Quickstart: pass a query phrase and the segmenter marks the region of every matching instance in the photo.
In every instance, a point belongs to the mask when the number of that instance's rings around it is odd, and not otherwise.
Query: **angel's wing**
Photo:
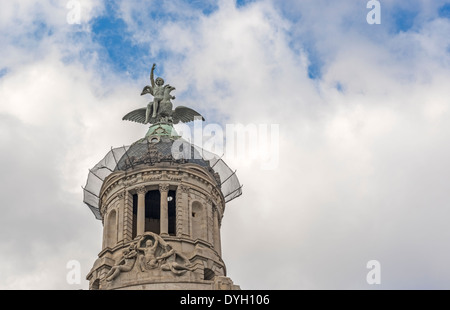
[[[124,116],[122,120],[126,120],[135,122],[145,124],[146,110],[146,108],[141,108],[130,112]]]
[[[201,119],[202,121],[206,121],[205,120],[202,115],[195,111],[195,110],[182,106],[178,106],[174,111],[173,116],[173,122],[174,124],[178,124],[180,122],[187,123],[193,121],[197,118]]]
[[[145,86],[141,94],[141,96],[147,94],[151,94],[153,97],[153,90],[151,86]]]

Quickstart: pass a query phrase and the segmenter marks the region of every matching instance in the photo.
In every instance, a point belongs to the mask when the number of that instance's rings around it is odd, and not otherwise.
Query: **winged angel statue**
[[[199,113],[192,109],[182,106],[177,106],[174,111],[172,101],[176,98],[170,94],[175,88],[168,84],[164,86],[164,81],[160,76],[154,81],[154,71],[157,64],[153,64],[150,76],[151,86],[146,86],[140,95],[150,94],[154,97],[153,101],[148,104],[146,108],[141,108],[133,111],[124,116],[123,120],[133,121],[138,123],[147,124],[163,123],[176,124],[180,122],[186,123],[193,121],[198,117],[205,121],[205,120]]]

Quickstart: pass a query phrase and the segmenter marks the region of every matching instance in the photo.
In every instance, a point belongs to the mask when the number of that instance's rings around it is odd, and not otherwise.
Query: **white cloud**
[[[190,106],[207,116],[207,122],[228,123],[280,123],[280,166],[272,171],[261,170],[259,163],[248,164],[233,160],[229,161],[244,185],[244,195],[227,206],[222,231],[223,253],[230,277],[245,289],[275,289],[372,288],[365,283],[368,260],[378,259],[382,266],[382,288],[448,288],[449,273],[445,271],[450,254],[445,246],[450,236],[445,220],[450,214],[446,206],[450,198],[446,186],[448,182],[449,90],[448,19],[433,19],[436,5],[418,1],[427,11],[419,14],[420,26],[403,33],[391,33],[387,24],[382,28],[363,28],[366,10],[348,2],[288,2],[258,1],[237,9],[226,1],[218,2],[218,10],[206,16],[180,2],[165,8],[176,18],[155,22],[146,14],[139,14],[150,2],[121,2],[121,13],[136,41],[150,43],[153,55],[166,51],[167,59],[157,63],[168,83],[177,87],[175,104]],[[89,168],[99,161],[111,147],[132,143],[144,134],[146,128],[120,120],[130,110],[147,104],[138,93],[147,80],[138,85],[108,73],[88,39],[75,42],[65,35],[73,31],[64,24],[66,9],[46,3],[39,8],[31,1],[7,6],[2,11],[1,26],[32,25],[33,20],[46,20],[55,33],[38,42],[26,37],[23,28],[8,35],[3,30],[0,35],[9,38],[2,66],[11,68],[0,80],[0,136],[2,160],[6,164],[1,194],[8,207],[1,226],[2,235],[15,235],[14,239],[0,243],[3,279],[0,288],[57,288],[65,285],[66,261],[79,259],[86,274],[98,251],[101,240],[101,226],[82,204],[81,189]],[[311,45],[323,62],[322,78],[314,81],[308,78],[309,50]],[[61,60],[68,53],[73,56],[88,46],[93,49],[91,61],[76,57],[70,64]],[[103,8],[100,1],[84,2],[93,16]],[[32,247],[31,256],[17,260],[18,254]],[[35,50],[28,50],[29,41],[37,44]],[[360,14],[362,23],[351,20]],[[21,44],[14,44],[12,38],[19,38]],[[63,232],[55,240],[54,231]],[[387,1],[385,11],[394,5]],[[20,195],[27,188],[30,195]]]

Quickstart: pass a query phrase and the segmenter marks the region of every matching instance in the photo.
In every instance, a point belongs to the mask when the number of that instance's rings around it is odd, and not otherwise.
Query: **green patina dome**
[[[173,138],[171,139],[176,139],[180,138],[180,137],[174,128],[172,124],[162,123],[158,123],[153,125],[149,128],[149,129],[145,137],[147,138],[151,136],[165,136]]]
[[[171,124],[163,123],[158,123],[151,126],[145,137],[132,144],[119,160],[115,169],[116,171],[120,170],[124,171],[142,165],[154,165],[163,162],[169,162],[181,164],[187,163],[196,164],[206,169],[215,178],[215,172],[211,169],[209,161],[204,159],[201,152],[187,141],[182,139]]]

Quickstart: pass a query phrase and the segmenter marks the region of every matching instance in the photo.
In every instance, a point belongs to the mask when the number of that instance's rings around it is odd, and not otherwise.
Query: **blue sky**
[[[144,0],[122,1],[81,0],[80,24],[68,24],[69,1],[25,1],[3,3],[0,15],[0,135],[1,161],[7,163],[7,173],[0,175],[3,215],[0,221],[0,235],[17,237],[14,241],[0,241],[0,288],[87,288],[86,280],[75,287],[66,283],[66,262],[74,259],[81,262],[83,275],[88,273],[101,247],[102,226],[82,203],[81,185],[85,184],[88,170],[113,147],[128,145],[142,137],[147,129],[141,125],[122,121],[122,117],[130,111],[147,105],[149,97],[140,96],[143,87],[148,84],[151,65],[157,63],[157,74],[176,87],[174,104],[192,107],[206,117],[205,124],[278,124],[280,129],[279,166],[269,171],[260,168],[263,156],[255,160],[228,158],[227,162],[245,185],[244,194],[227,205],[222,232],[224,258],[231,278],[244,289],[368,289],[449,288],[450,278],[448,243],[450,239],[448,202],[450,118],[450,2],[442,0],[381,1],[381,25],[367,24],[367,1],[296,0],[208,1],[162,1]],[[366,262],[379,259],[383,269],[381,287],[366,284]]]
[[[136,79],[141,77],[143,68],[147,62],[166,59],[172,55],[170,50],[156,48],[157,54],[149,56],[149,52],[152,48],[151,40],[142,41],[134,38],[134,33],[128,29],[127,23],[122,18],[116,2],[108,1],[100,15],[92,19],[89,24],[92,41],[98,44],[98,52],[102,54],[102,60],[119,74],[127,73],[131,78]],[[386,38],[386,35],[419,30],[422,20],[416,21],[423,5],[427,4],[409,4],[405,2],[390,3],[386,5],[383,3],[381,12],[384,22],[380,25],[368,25],[365,20],[366,15],[370,10],[363,5],[359,5],[358,15],[353,14],[344,16],[335,27],[341,27],[342,31],[349,30],[358,32],[377,44]],[[313,38],[298,36],[294,33],[287,31],[294,44],[299,44],[308,55],[310,63],[308,70],[308,76],[312,79],[320,79],[325,61],[321,56],[321,52]],[[151,20],[156,24],[162,24],[183,19],[179,14],[164,13],[164,1],[159,4],[161,8],[133,12],[137,27],[145,27],[143,19]],[[218,9],[217,5],[207,1],[185,1],[186,6],[194,12],[193,20],[212,14]],[[302,14],[301,10],[293,12],[289,4],[280,6],[279,11],[285,17],[295,23],[302,22]],[[426,18],[449,18],[449,10],[450,4],[443,4],[434,9]],[[44,24],[35,31],[36,38],[40,39],[47,31]],[[256,1],[236,1],[237,9],[242,9]],[[147,28],[143,31],[148,35],[158,32],[158,29]]]
[[[135,34],[124,19],[117,1],[106,1],[99,14],[88,21],[88,27],[80,27],[74,26],[72,30],[72,37],[75,41],[83,37],[93,41],[95,47],[87,45],[87,51],[81,50],[78,56],[83,57],[84,53],[90,53],[93,49],[101,55],[100,59],[104,65],[109,66],[118,74],[127,74],[129,78],[136,79],[143,77],[145,65],[153,61],[171,58],[173,52],[169,49],[162,49],[153,45],[150,39],[135,38]],[[385,40],[387,35],[419,30],[424,19],[429,20],[435,18],[449,18],[449,4],[444,1],[436,1],[437,5],[430,11],[426,12],[426,16],[421,17],[421,12],[427,4],[417,1],[413,3],[389,1],[382,3],[381,10],[383,21],[381,25],[368,25],[365,20],[366,15],[370,10],[363,5],[354,6],[352,10],[344,10],[344,14],[333,20],[326,20],[327,14],[332,14],[333,6],[322,2],[324,12],[329,5],[331,13],[308,17],[304,15],[301,9],[292,5],[293,0],[279,5],[277,9],[282,16],[293,23],[310,23],[311,19],[321,20],[342,31],[355,31],[377,44]],[[202,18],[215,13],[218,9],[218,2],[200,1],[180,1],[192,13],[189,17],[185,14],[171,10],[165,11],[166,1],[157,2],[157,8],[150,6],[145,10],[135,10],[132,14],[136,27],[142,27],[146,36],[157,35],[160,30],[157,25],[189,19],[195,22]],[[309,60],[308,76],[312,79],[320,79],[326,62],[321,50],[317,45],[318,38],[307,33],[299,34],[295,31],[286,31],[293,45],[300,47],[307,53]],[[38,14],[37,19],[32,21],[32,26],[26,34],[26,39],[22,36],[18,37],[10,36],[10,43],[20,45],[41,41],[45,37],[52,37],[55,29],[44,20],[42,15]],[[236,8],[243,10],[256,1],[244,1],[236,1]],[[148,26],[149,21],[153,22],[154,28]],[[72,59],[78,55],[71,55],[68,59]]]

